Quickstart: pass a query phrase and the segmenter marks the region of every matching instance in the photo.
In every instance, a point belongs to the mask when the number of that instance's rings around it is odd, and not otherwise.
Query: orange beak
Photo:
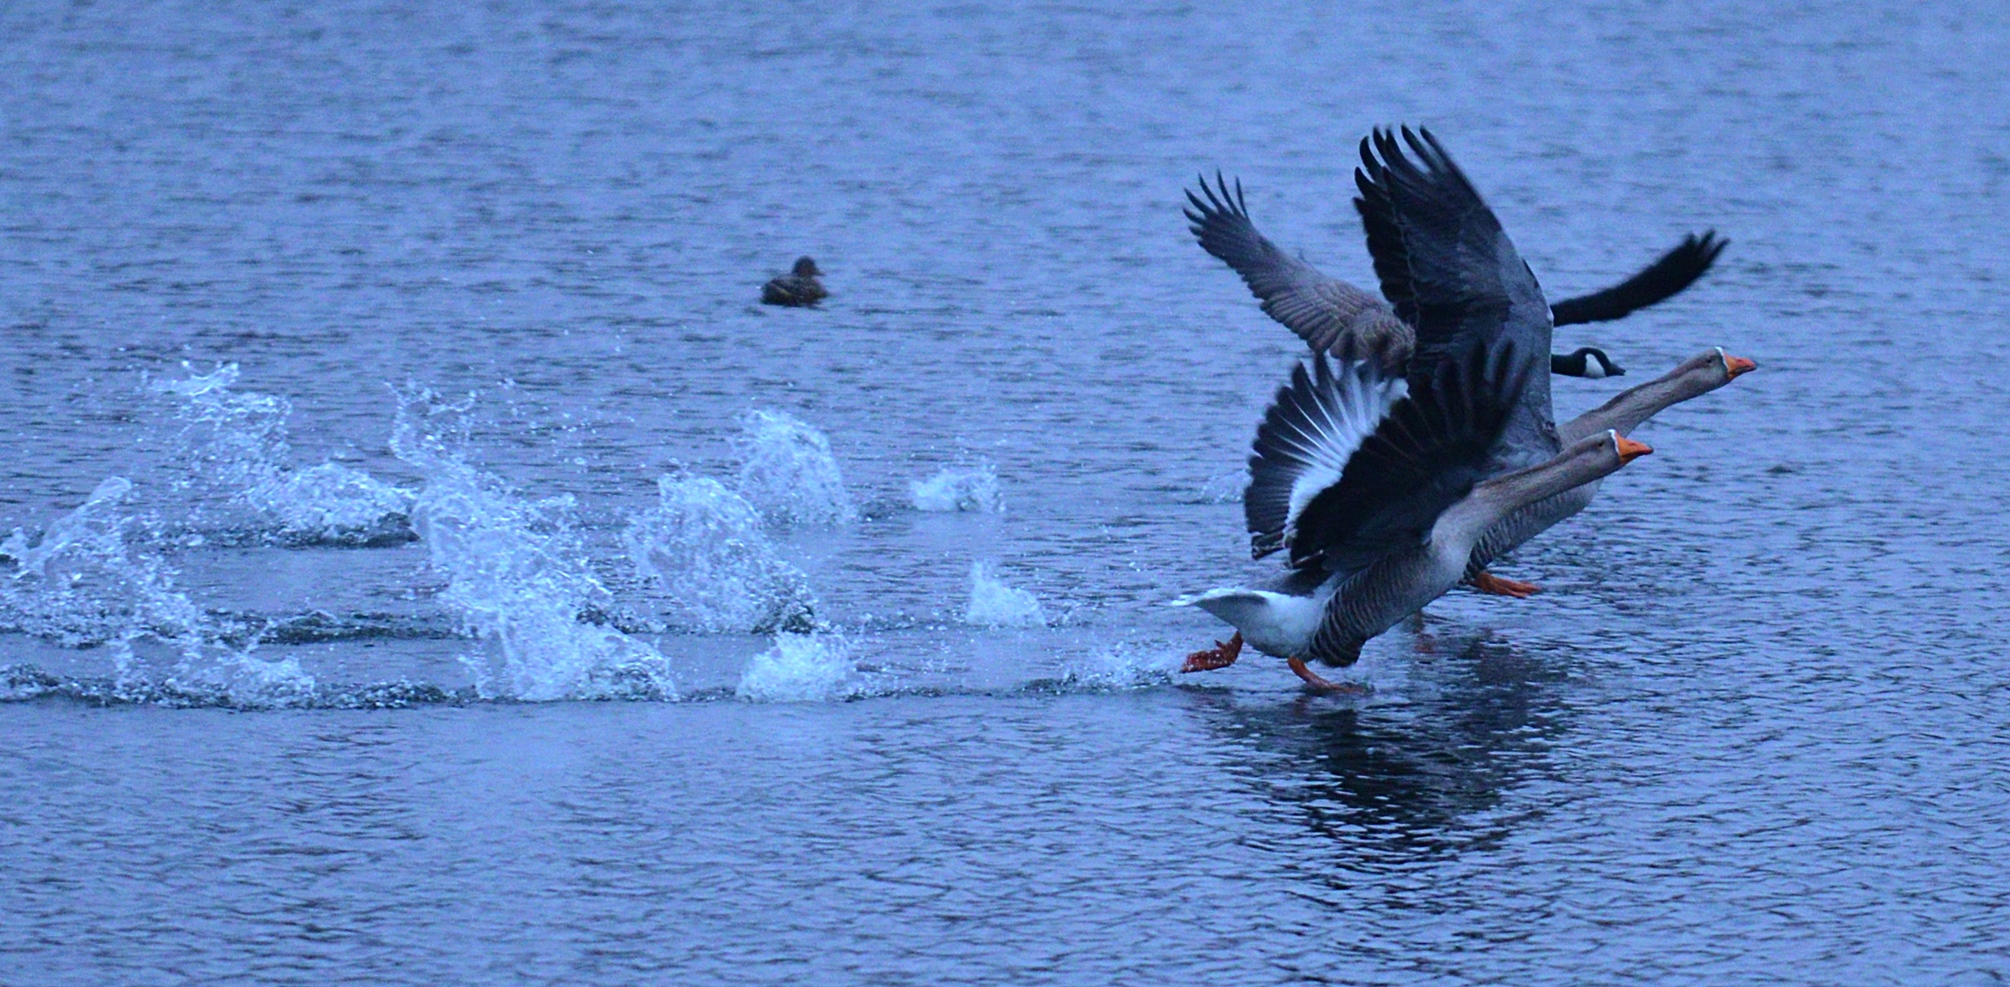
[[[1615,433],[1614,438],[1615,449],[1623,465],[1641,456],[1649,454],[1653,451],[1647,444],[1633,440]]]
[[[1728,377],[1733,379],[1758,368],[1756,362],[1747,358],[1724,354],[1723,359]]]

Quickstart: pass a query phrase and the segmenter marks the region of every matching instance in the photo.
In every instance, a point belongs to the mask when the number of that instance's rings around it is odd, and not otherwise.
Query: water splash
[[[761,530],[761,516],[749,502],[712,478],[667,476],[659,478],[659,507],[636,518],[624,532],[624,542],[639,573],[657,583],[669,597],[675,622],[707,633],[809,631],[815,627],[817,602],[802,572],[779,558]]]
[[[1041,627],[1046,625],[1047,618],[1036,596],[1029,591],[1012,587],[996,576],[994,563],[979,561],[971,565],[972,592],[964,619],[967,624],[992,627]]]
[[[392,451],[426,478],[410,514],[433,568],[449,581],[437,598],[458,610],[464,631],[485,641],[485,651],[464,658],[480,697],[539,701],[580,698],[673,698],[677,695],[666,658],[652,646],[594,619],[613,608],[611,594],[590,571],[574,526],[574,505],[569,495],[533,501],[517,495],[498,479],[471,466],[442,437],[462,430],[467,407],[443,404],[429,390],[402,396],[391,443]]]
[[[980,459],[975,464],[945,468],[926,480],[910,482],[909,487],[913,506],[918,510],[930,512],[958,512],[1003,513],[1005,509],[1001,487],[993,465],[989,461]]]
[[[1249,481],[1248,470],[1242,469],[1216,476],[1203,485],[1200,490],[1200,496],[1203,502],[1212,504],[1241,503],[1244,498],[1246,487]]]
[[[259,535],[278,542],[372,545],[409,541],[413,537],[408,518],[413,495],[351,467],[330,461],[301,470],[293,465],[288,429],[291,406],[283,397],[231,390],[241,374],[234,362],[207,374],[150,383],[152,392],[179,399],[174,411],[176,458],[188,471],[175,485],[183,489],[204,485],[225,491],[231,504],[254,513],[253,519],[232,519]]]
[[[315,682],[292,657],[269,661],[255,656],[256,634],[241,647],[230,643],[235,635],[220,627],[175,586],[175,571],[159,557],[128,549],[128,532],[134,521],[121,507],[134,485],[116,475],[101,482],[85,502],[47,527],[38,540],[17,527],[0,546],[0,560],[11,567],[0,581],[0,629],[30,634],[73,648],[106,647],[113,663],[112,693],[123,696],[148,696],[153,701],[257,707],[295,705],[313,693]],[[152,641],[168,649],[168,668],[158,676],[135,647]]]
[[[743,434],[733,445],[742,462],[737,481],[738,492],[769,521],[788,524],[845,524],[857,516],[856,508],[843,483],[841,472],[824,433],[785,413],[757,409],[740,418]]]
[[[774,648],[753,657],[734,692],[741,699],[763,702],[806,702],[827,700],[842,694],[854,669],[851,643],[842,637],[830,634],[785,634],[776,636]]]

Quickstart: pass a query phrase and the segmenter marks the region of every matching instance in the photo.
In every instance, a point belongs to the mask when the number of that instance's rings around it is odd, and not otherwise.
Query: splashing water
[[[609,608],[612,595],[590,571],[573,526],[574,503],[568,495],[533,502],[514,494],[498,478],[475,469],[445,446],[440,425],[456,426],[467,408],[441,404],[430,391],[402,396],[391,444],[394,454],[426,476],[410,515],[434,569],[450,581],[438,598],[459,610],[464,630],[488,643],[488,651],[463,658],[482,697],[542,701],[576,698],[676,698],[667,659],[652,646],[608,626],[585,621]]]
[[[738,492],[769,521],[788,524],[842,524],[855,519],[857,512],[825,435],[817,429],[785,413],[759,410],[741,416],[743,434],[734,444],[742,463],[737,479]]]
[[[269,661],[252,656],[256,641],[241,649],[227,644],[224,632],[174,584],[176,572],[160,558],[128,550],[127,533],[134,520],[120,509],[134,485],[117,476],[103,480],[83,504],[50,525],[37,542],[17,527],[0,547],[0,557],[13,565],[0,584],[0,629],[37,635],[72,648],[106,646],[112,657],[115,677],[111,698],[245,706],[291,706],[311,698],[315,683],[292,657]],[[134,649],[145,639],[166,645],[175,657],[164,678],[151,675]]]
[[[741,699],[762,702],[804,702],[825,700],[841,695],[854,669],[851,643],[840,636],[828,634],[809,635],[784,633],[776,636],[774,648],[753,657],[735,690]]]
[[[636,518],[624,532],[623,539],[639,574],[656,582],[670,599],[673,621],[693,629],[713,633],[792,631],[803,634],[815,629],[817,602],[802,572],[778,557],[762,531],[759,513],[744,499],[712,478],[659,477],[659,507]]]
[[[1243,501],[1246,487],[1249,481],[1249,474],[1247,470],[1238,470],[1213,477],[1200,488],[1200,496],[1203,502],[1216,504],[1239,503]]]
[[[980,459],[973,465],[947,467],[927,480],[910,482],[909,487],[913,506],[918,510],[930,512],[958,512],[1003,513],[1005,508],[1001,487],[993,465],[989,461]]]
[[[240,373],[234,362],[205,375],[151,382],[153,392],[181,399],[175,411],[177,456],[189,471],[177,487],[214,486],[228,492],[230,501],[263,517],[264,535],[280,542],[376,545],[412,539],[408,518],[412,493],[382,482],[357,469],[329,461],[303,470],[294,468],[287,424],[292,405],[282,397],[231,390]]]
[[[1046,625],[1047,619],[1037,597],[1029,591],[1009,586],[997,576],[993,563],[979,561],[971,565],[972,592],[964,617],[967,624],[992,627],[1041,627]]]

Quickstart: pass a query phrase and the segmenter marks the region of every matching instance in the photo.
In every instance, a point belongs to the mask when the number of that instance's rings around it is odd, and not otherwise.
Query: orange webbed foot
[[[1541,592],[1541,587],[1535,584],[1497,577],[1483,570],[1471,579],[1470,584],[1478,591],[1489,594],[1524,599]]]
[[[1238,631],[1228,642],[1217,641],[1215,648],[1194,652],[1186,657],[1181,672],[1186,673],[1214,670],[1227,667],[1236,662],[1243,645],[1243,641]]]
[[[1287,659],[1288,667],[1312,689],[1325,694],[1365,696],[1371,691],[1367,686],[1353,683],[1337,683],[1326,679],[1313,672],[1301,658],[1294,656]]]

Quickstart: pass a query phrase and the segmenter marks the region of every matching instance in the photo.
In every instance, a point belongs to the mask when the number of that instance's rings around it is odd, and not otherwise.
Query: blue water
[[[1344,10],[1091,7],[386,6],[51,3],[0,11],[0,436],[0,683],[0,984],[775,983],[2000,983],[2010,972],[2010,711],[2002,414],[2010,182],[2010,16],[1964,4],[1356,5]],[[1717,228],[1733,246],[1695,289],[1622,323],[1560,330],[1557,347],[1604,346],[1633,376],[1555,384],[1564,415],[1717,344],[1763,368],[1642,428],[1657,452],[1606,483],[1598,503],[1497,570],[1547,587],[1527,602],[1454,593],[1366,651],[1363,699],[1308,696],[1274,659],[1181,677],[1179,658],[1227,632],[1172,597],[1253,576],[1233,495],[1255,421],[1300,349],[1184,231],[1180,188],[1216,166],[1242,177],[1258,225],[1336,275],[1373,283],[1349,199],[1355,140],[1386,122],[1430,124],[1486,194],[1554,298],[1604,286],[1693,230]],[[759,307],[759,284],[807,252],[829,273],[821,311]]]

